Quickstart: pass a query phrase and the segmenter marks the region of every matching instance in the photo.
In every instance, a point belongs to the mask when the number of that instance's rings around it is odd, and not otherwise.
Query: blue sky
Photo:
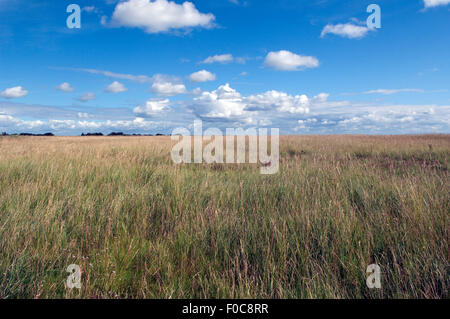
[[[195,0],[190,2],[159,0],[84,0],[60,1],[0,0],[0,130],[8,132],[53,132],[59,135],[78,135],[84,132],[170,133],[176,127],[189,127],[195,119],[202,119],[205,127],[278,127],[282,134],[384,134],[450,133],[450,0],[367,1],[301,0]],[[81,29],[68,29],[66,7],[73,2],[81,7]],[[368,29],[366,20],[370,14],[365,11],[370,3],[378,4],[381,9],[381,29]]]

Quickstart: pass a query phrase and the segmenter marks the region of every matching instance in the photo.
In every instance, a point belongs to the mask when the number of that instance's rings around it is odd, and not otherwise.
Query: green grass
[[[282,137],[280,171],[278,175],[260,176],[258,165],[174,165],[170,158],[171,138],[0,138],[0,297],[5,298],[448,298],[449,277],[450,165],[450,135],[374,137],[367,136]],[[72,263],[82,267],[82,290],[65,288],[66,269]],[[366,285],[366,266],[378,263],[382,270],[382,289],[369,290]]]

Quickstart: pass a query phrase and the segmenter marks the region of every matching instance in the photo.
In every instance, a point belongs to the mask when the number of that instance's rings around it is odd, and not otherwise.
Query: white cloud
[[[21,86],[17,86],[17,87],[8,88],[3,91],[0,95],[5,98],[8,99],[18,98],[26,96],[28,93],[28,91]]]
[[[98,11],[98,9],[94,6],[86,6],[82,8],[82,12],[83,11],[90,13],[97,13]]]
[[[198,95],[202,94],[203,90],[201,88],[197,87],[198,88],[193,89],[190,93],[194,95]]]
[[[168,109],[170,103],[169,99],[149,99],[144,106],[139,106],[134,109],[134,113],[143,116],[154,116],[160,114]]]
[[[180,94],[183,94],[187,92],[186,87],[184,84],[175,84],[171,82],[165,81],[161,81],[163,82],[157,82],[153,83],[152,87],[152,91],[157,94],[159,95],[168,96],[172,96]]]
[[[310,111],[310,107],[321,105],[327,102],[329,94],[325,93],[321,93],[313,98],[309,98],[306,94],[292,96],[284,92],[272,90],[258,95],[252,95],[246,98],[245,101],[247,105],[246,109],[251,110],[275,110],[278,112],[283,112],[293,114],[308,114]]]
[[[109,85],[106,89],[106,92],[113,93],[117,93],[126,92],[128,89],[121,83],[117,81],[115,81]]]
[[[87,102],[91,100],[95,100],[96,99],[96,95],[93,93],[90,92],[86,93],[82,95],[77,99],[82,102]]]
[[[30,105],[6,101],[0,102],[0,131],[11,133],[27,132],[78,135],[82,132],[102,132],[106,134],[112,131],[131,133],[169,133],[173,127],[185,126],[197,117],[203,119],[205,128],[213,126],[223,129],[231,127],[268,126],[281,129],[282,134],[291,134],[297,132],[307,132],[311,134],[391,134],[450,133],[449,105],[416,105],[382,104],[371,102],[330,101],[327,93],[321,93],[311,98],[304,94],[293,95],[284,92],[272,91],[246,96],[225,84],[209,92],[199,92],[186,100],[177,102],[177,112],[170,112],[168,99],[153,99],[134,109],[134,113],[129,108],[117,109],[90,108],[88,114],[85,107],[75,110],[73,105],[70,109],[39,105]],[[153,117],[159,119],[150,121],[147,117]]]
[[[95,69],[75,68],[59,68],[62,69],[66,69],[80,72],[84,72],[92,74],[99,74],[111,78],[115,78],[123,80],[127,80],[142,83],[151,83],[156,84],[181,82],[179,81],[181,80],[177,77],[161,74],[156,74],[152,76],[142,75],[137,75],[117,73],[109,71],[99,70]],[[175,89],[180,90],[180,86],[174,83]],[[156,91],[160,85],[155,85]],[[115,82],[113,83],[119,83]]]
[[[424,2],[425,8],[441,6],[450,4],[450,0],[424,0]]]
[[[65,82],[56,87],[56,89],[61,91],[64,92],[73,92],[75,89],[67,82]]]
[[[77,115],[78,118],[82,118],[84,119],[89,118],[89,114],[85,112],[78,112]]]
[[[313,102],[318,103],[324,103],[328,101],[329,95],[328,93],[321,93],[319,94],[313,98]]]
[[[346,129],[355,131],[362,129],[371,129],[372,133],[378,131],[383,132],[395,130],[397,132],[416,132],[426,127],[427,131],[436,131],[435,128],[440,127],[440,129],[448,130],[450,122],[448,119],[443,119],[435,115],[435,110],[433,106],[421,105],[388,105],[384,106],[368,106],[347,115],[343,115],[337,122],[339,130]],[[444,113],[448,111],[449,106],[440,106],[440,111]],[[414,126],[410,125],[414,122]]]
[[[153,82],[153,78],[145,75],[138,75],[124,74],[101,70],[94,69],[78,68],[58,68],[61,69],[66,69],[75,71],[88,73],[93,74],[99,74],[103,75],[107,77],[115,78],[124,80],[128,80],[143,83]]]
[[[311,107],[327,105],[328,94],[322,93],[312,98],[305,95],[292,95],[274,90],[255,95],[243,96],[227,83],[215,90],[210,92],[206,91],[201,93],[201,95],[195,98],[191,106],[199,117],[203,118],[229,120],[249,122],[257,115],[266,116],[260,119],[267,123],[267,118],[275,118],[289,114],[293,115],[308,114]]]
[[[209,118],[218,118],[227,119],[239,117],[244,115],[246,106],[240,93],[230,87],[228,83],[221,86],[218,89],[211,92],[204,92],[198,97],[194,99],[194,107],[199,116]]]
[[[191,74],[190,76],[190,80],[193,82],[203,82],[212,81],[216,80],[216,75],[206,70],[202,70]]]
[[[323,37],[328,34],[332,34],[352,39],[356,39],[365,37],[371,29],[366,26],[360,26],[349,23],[345,24],[341,24],[333,25],[329,24],[325,26],[323,30],[322,29],[321,37]]]
[[[44,121],[40,120],[23,120],[7,115],[0,114],[0,128],[9,130],[7,132],[21,132],[27,130],[31,130],[35,132],[46,132],[50,131],[57,132],[78,132],[86,130],[93,130],[107,132],[107,131],[128,130],[144,130],[155,129],[160,124],[140,117],[137,117],[131,120],[116,120],[98,121],[76,120],[67,120],[49,119]]]
[[[156,74],[152,76],[143,75],[139,75],[125,74],[108,71],[94,69],[78,68],[61,68],[59,69],[69,70],[88,73],[93,74],[99,74],[105,76],[109,78],[114,78],[122,80],[127,80],[142,83],[152,83],[152,89],[155,93],[168,96],[186,93],[187,91],[185,86],[178,82],[181,82],[179,78],[177,77],[161,74]],[[128,90],[120,83],[115,80],[106,90],[110,92],[118,93],[107,89],[111,88],[112,90],[116,89],[120,91],[117,92],[124,92],[122,89]],[[202,73],[197,75],[200,79],[200,75],[206,75],[202,72]]]
[[[241,64],[245,64],[249,58],[247,57],[235,57],[231,54],[220,54],[222,55],[218,55],[210,56],[204,60],[199,63],[206,64],[219,63],[224,64],[234,62]]]
[[[374,90],[370,90],[363,93],[366,94],[375,94],[390,95],[400,93],[423,93],[426,91],[419,89],[378,89]]]
[[[142,28],[148,33],[154,33],[165,32],[177,29],[183,29],[195,27],[211,27],[215,17],[213,14],[206,14],[200,13],[192,2],[186,2],[179,4],[173,1],[161,0],[149,1],[151,0],[129,0],[118,3],[114,11],[112,18],[112,24],[116,26],[133,27]]]
[[[298,55],[286,50],[282,50],[277,52],[270,52],[266,57],[265,61],[265,65],[272,68],[276,70],[285,71],[297,71],[301,70],[305,68],[314,68],[319,66],[319,62],[317,58],[310,56],[306,56]]]
[[[286,93],[272,90],[274,91],[269,91],[262,94],[254,95],[248,97],[247,100],[250,109],[258,110],[271,109],[276,109],[281,112],[296,113],[304,114],[302,113],[309,113],[309,106],[310,102],[308,97],[304,95],[291,96]]]
[[[205,64],[210,64],[218,62],[219,63],[227,63],[235,61],[233,55],[229,54],[223,54],[221,55],[217,55],[211,56],[205,59],[205,60],[201,62]]]
[[[15,118],[9,115],[5,114],[0,114],[0,126],[2,130],[6,129],[7,128],[16,128],[21,127],[31,129],[41,126],[41,125],[45,123],[39,120],[28,121]]]

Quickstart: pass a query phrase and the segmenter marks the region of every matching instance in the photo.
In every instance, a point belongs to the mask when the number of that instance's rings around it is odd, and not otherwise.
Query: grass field
[[[5,298],[448,298],[450,264],[449,247],[450,217],[450,135],[429,136],[327,136],[281,137],[280,173],[275,175],[261,175],[257,165],[174,165],[170,157],[172,141],[167,137],[0,137],[0,297]],[[380,264],[382,288],[370,290],[366,285],[366,267],[372,263]],[[82,289],[66,289],[67,267],[77,263],[82,269]]]

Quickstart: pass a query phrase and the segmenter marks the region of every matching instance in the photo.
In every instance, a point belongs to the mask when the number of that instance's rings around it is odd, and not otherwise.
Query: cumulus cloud
[[[266,122],[268,117],[273,119],[282,116],[309,114],[311,107],[321,106],[327,103],[328,94],[322,93],[310,99],[307,95],[292,95],[274,90],[259,94],[247,96],[244,96],[233,88],[227,83],[210,92],[206,91],[201,93],[196,99],[195,97],[191,107],[198,116],[205,119],[226,120],[253,122],[253,118],[257,116],[264,116],[260,121]]]
[[[306,68],[314,68],[319,66],[319,62],[317,58],[310,56],[306,56],[298,55],[286,50],[280,50],[282,51],[272,52],[268,53],[265,60],[265,65],[279,71],[297,71],[302,70]]]
[[[86,93],[82,95],[78,98],[78,100],[84,103],[89,101],[94,100],[96,99],[96,95],[93,93],[89,92],[87,93]]]
[[[209,92],[204,92],[198,97],[194,98],[194,102],[193,106],[196,112],[200,117],[209,118],[216,118],[225,119],[236,118],[244,115],[246,105],[240,93],[230,87],[228,83],[221,86],[216,90]]]
[[[202,70],[191,74],[190,76],[190,80],[193,82],[203,82],[212,81],[216,80],[216,75],[206,70]]]
[[[300,95],[290,95],[284,92],[272,90],[261,94],[250,96],[244,99],[247,104],[246,110],[275,110],[278,112],[283,112],[293,114],[308,114],[310,111],[310,107],[319,106],[329,102],[328,101],[329,94],[325,93],[321,93],[311,98],[304,94]]]
[[[450,4],[450,0],[424,0],[425,9],[426,8],[434,7],[441,6],[442,6]]]
[[[69,92],[73,92],[75,89],[67,82],[65,82],[56,87],[57,90],[68,93]]]
[[[366,26],[361,26],[349,23],[344,24],[338,24],[334,25],[330,24],[326,25],[322,31],[321,36],[323,38],[328,34],[332,34],[351,39],[359,39],[365,37],[371,29]]]
[[[235,61],[233,55],[229,54],[223,54],[221,55],[217,55],[211,56],[202,61],[202,63],[206,64],[219,63],[227,63]]]
[[[8,88],[6,89],[0,94],[3,98],[10,99],[18,98],[26,96],[28,93],[28,91],[21,86],[17,86],[17,87]]]
[[[249,96],[246,100],[248,104],[247,108],[253,110],[259,110],[276,109],[281,112],[287,112],[293,114],[300,114],[309,113],[310,100],[306,95],[302,95],[292,96],[287,94],[287,93],[275,91],[274,90],[261,94]]]
[[[106,92],[113,93],[117,93],[126,92],[128,89],[121,83],[117,81],[115,81],[109,85],[106,89]]]
[[[116,26],[133,27],[142,28],[148,33],[154,33],[165,32],[178,29],[183,29],[197,27],[202,27],[207,28],[212,26],[215,17],[212,13],[206,14],[200,13],[192,2],[186,2],[179,4],[173,1],[161,0],[127,0],[117,4],[112,17],[112,25]]]
[[[175,84],[171,82],[167,81],[159,81],[152,84],[152,91],[157,94],[159,95],[168,96],[172,96],[180,94],[184,94],[187,92],[186,87],[184,84]]]
[[[148,117],[158,115],[169,109],[169,105],[170,103],[169,99],[149,99],[143,106],[139,106],[134,109],[134,113],[140,116]]]

